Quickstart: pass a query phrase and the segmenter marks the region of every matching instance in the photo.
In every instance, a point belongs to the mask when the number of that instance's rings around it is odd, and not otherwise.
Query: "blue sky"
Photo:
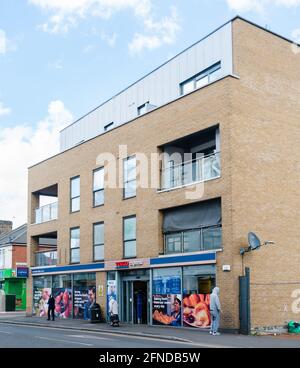
[[[1,153],[0,164],[2,173],[0,179],[0,219],[14,219],[16,225],[26,221],[26,168],[31,164],[57,152],[58,130],[83,115],[165,61],[204,36],[237,14],[239,14],[288,38],[300,39],[300,0],[33,0],[0,0],[0,149]],[[12,205],[11,201],[16,198],[21,203]]]

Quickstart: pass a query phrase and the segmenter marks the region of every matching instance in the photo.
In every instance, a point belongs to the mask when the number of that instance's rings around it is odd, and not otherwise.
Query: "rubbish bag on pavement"
[[[290,321],[288,324],[288,332],[291,333],[300,334],[300,323],[294,322],[295,321]]]

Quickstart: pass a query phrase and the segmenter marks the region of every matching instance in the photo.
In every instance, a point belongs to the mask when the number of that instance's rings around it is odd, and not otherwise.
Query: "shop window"
[[[52,277],[50,276],[41,276],[39,277],[34,277],[33,280],[33,314],[39,317],[47,317],[48,305],[47,303],[52,292]]]
[[[73,314],[75,319],[79,319],[90,320],[91,316],[90,308],[96,301],[96,277],[95,273],[83,273],[81,274],[75,274],[73,283],[74,303]]]
[[[55,316],[58,318],[71,318],[73,310],[72,309],[72,302],[73,298],[72,287],[72,275],[54,275],[52,282],[52,294],[55,299]]]
[[[215,286],[216,284],[215,265],[200,265],[198,266],[193,266],[183,267],[183,325],[187,327],[202,328],[207,328],[211,325],[210,306],[210,294]]]

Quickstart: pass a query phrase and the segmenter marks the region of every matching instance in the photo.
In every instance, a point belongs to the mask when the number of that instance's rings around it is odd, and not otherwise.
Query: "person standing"
[[[109,305],[109,317],[110,315],[111,326],[118,326],[119,324],[118,308],[118,304],[116,300],[111,296],[110,298]]]
[[[49,322],[50,318],[50,314],[51,312],[52,320],[53,322],[55,319],[54,311],[55,309],[55,300],[53,296],[54,295],[50,295],[50,297],[48,301],[48,319],[47,319]]]
[[[219,331],[218,333],[220,319],[221,309],[221,307],[219,297],[219,288],[215,287],[212,292],[210,296],[210,303],[211,323],[211,328],[210,333],[214,336],[220,335]]]

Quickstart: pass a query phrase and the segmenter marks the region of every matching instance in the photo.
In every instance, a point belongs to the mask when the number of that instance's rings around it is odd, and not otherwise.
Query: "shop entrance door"
[[[122,292],[123,296],[122,305],[122,317],[123,321],[127,323],[140,324],[147,324],[149,319],[149,308],[148,303],[149,285],[149,281],[122,281]]]

